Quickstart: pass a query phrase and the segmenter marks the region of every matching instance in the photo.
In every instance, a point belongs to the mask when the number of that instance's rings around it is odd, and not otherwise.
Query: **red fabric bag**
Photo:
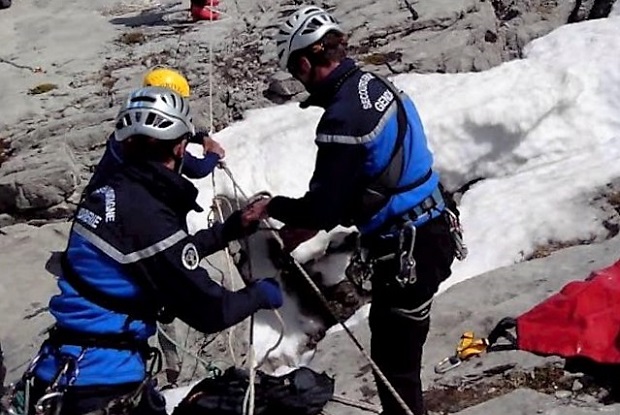
[[[620,364],[620,260],[611,266],[594,272],[584,281],[575,281],[564,286],[561,291],[536,306],[516,319],[517,341],[518,349],[545,356],[556,355],[566,358],[577,357],[585,357],[599,363],[612,364]]]

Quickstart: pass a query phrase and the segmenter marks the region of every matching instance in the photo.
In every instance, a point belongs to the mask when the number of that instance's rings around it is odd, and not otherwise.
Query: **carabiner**
[[[43,395],[35,404],[35,415],[52,415],[48,411],[50,408],[50,401],[53,399],[61,399],[65,393],[58,391],[54,391]],[[55,413],[59,413],[60,408],[59,404],[56,408]]]
[[[416,228],[412,221],[407,221],[404,225],[399,234],[399,253],[400,267],[399,274],[396,278],[397,282],[403,287],[407,285],[415,284],[417,280],[416,267],[416,263],[413,254],[416,237]]]
[[[435,373],[442,374],[454,369],[461,365],[462,361],[457,355],[453,355],[445,358],[436,365],[434,369]]]

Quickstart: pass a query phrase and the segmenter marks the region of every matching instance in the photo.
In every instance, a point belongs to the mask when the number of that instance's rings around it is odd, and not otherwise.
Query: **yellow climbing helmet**
[[[186,78],[179,72],[173,69],[162,67],[158,67],[149,71],[143,78],[143,86],[147,87],[152,86],[169,88],[178,93],[185,98],[190,97],[190,87]]]

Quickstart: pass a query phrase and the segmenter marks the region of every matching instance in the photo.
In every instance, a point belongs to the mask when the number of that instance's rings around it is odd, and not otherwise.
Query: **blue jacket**
[[[363,71],[350,59],[345,59],[322,83],[314,88],[304,106],[314,105],[326,109],[316,128],[316,143],[318,147],[315,168],[308,191],[302,198],[294,199],[279,196],[272,199],[268,206],[269,215],[293,227],[328,230],[338,225],[356,225],[363,234],[375,232],[395,218],[409,211],[438,190],[439,174],[432,170],[433,157],[428,147],[422,123],[412,100],[404,94],[400,95],[406,114],[406,132],[404,138],[404,161],[398,187],[418,182],[414,188],[390,196],[378,210],[364,215],[359,214],[364,210],[362,195],[368,183],[388,165],[396,142],[398,130],[398,99],[385,82],[371,73]],[[444,206],[438,206],[432,213],[416,222],[417,227],[442,212]]]
[[[145,341],[156,332],[156,311],[164,308],[170,316],[177,317],[198,330],[209,333],[220,331],[241,321],[259,309],[268,306],[268,300],[258,286],[252,285],[235,292],[228,291],[209,278],[205,269],[198,266],[200,259],[225,247],[228,241],[244,236],[240,212],[233,213],[226,222],[191,235],[187,234],[186,215],[190,210],[201,210],[195,201],[198,192],[190,181],[158,164],[144,162],[139,164],[126,163],[93,191],[86,193],[78,208],[70,234],[66,253],[68,262],[83,283],[99,294],[127,300],[141,310],[140,315],[123,314],[102,307],[71,285],[65,267],[58,281],[60,293],[52,298],[49,305],[58,327],[91,336],[99,334],[125,334],[137,341]],[[75,385],[106,385],[141,381],[145,376],[145,363],[141,355],[135,351],[104,348],[87,348],[79,366],[79,372]],[[65,345],[58,348],[44,344],[35,375],[48,382],[55,374],[60,364],[60,352],[79,357],[81,346]]]
[[[90,190],[97,188],[100,183],[113,173],[123,162],[123,157],[121,143],[115,140],[112,134],[106,144],[106,148],[103,155],[94,172],[86,188]],[[183,162],[182,173],[191,179],[197,179],[205,177],[212,173],[220,159],[216,153],[209,152],[205,154],[203,158],[198,158],[187,152],[186,151]]]

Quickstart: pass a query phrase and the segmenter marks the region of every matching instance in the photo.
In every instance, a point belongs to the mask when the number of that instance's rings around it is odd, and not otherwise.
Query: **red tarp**
[[[519,349],[542,355],[557,355],[565,358],[572,357],[585,357],[600,363],[620,364],[620,260],[613,265],[607,268],[593,272],[585,281],[572,282],[563,287],[561,291],[517,318],[517,340]]]

